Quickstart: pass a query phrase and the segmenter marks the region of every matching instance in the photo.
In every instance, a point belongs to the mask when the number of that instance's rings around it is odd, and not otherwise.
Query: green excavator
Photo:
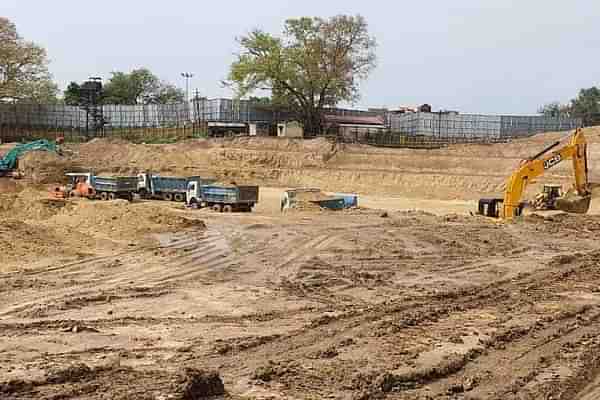
[[[54,142],[46,140],[40,140],[27,143],[18,144],[0,159],[0,177],[12,175],[16,169],[19,157],[28,152],[33,151],[43,151],[54,152],[60,154],[60,148],[57,142]]]

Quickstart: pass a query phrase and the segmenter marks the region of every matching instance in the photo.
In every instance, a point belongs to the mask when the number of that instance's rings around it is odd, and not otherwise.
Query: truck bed
[[[206,185],[202,187],[202,197],[205,202],[209,203],[232,204],[232,205],[239,204],[245,204],[252,205],[258,202],[259,188],[258,186],[230,186]]]
[[[94,183],[93,185],[97,192],[110,192],[123,193],[136,192],[138,183],[137,177],[101,177],[99,176],[94,178]]]

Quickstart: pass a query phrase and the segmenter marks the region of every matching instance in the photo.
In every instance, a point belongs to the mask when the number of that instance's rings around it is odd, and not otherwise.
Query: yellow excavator
[[[572,160],[574,175],[574,187],[564,194],[558,194],[554,189],[552,193],[540,194],[546,198],[546,203],[550,202],[553,209],[574,213],[587,213],[591,200],[591,189],[588,179],[587,142],[582,130],[578,128],[569,138],[569,142],[562,147],[558,148],[564,141],[556,142],[529,159],[522,161],[519,167],[510,177],[507,181],[503,198],[480,199],[478,207],[478,214],[508,220],[521,215],[526,204],[520,200],[528,184],[534,183],[534,179],[542,175],[548,170],[566,160]]]

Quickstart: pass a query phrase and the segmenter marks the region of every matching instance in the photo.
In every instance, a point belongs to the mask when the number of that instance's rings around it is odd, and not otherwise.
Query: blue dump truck
[[[170,201],[182,202],[186,201],[186,195],[189,182],[200,182],[200,184],[210,184],[215,182],[215,179],[209,179],[196,176],[192,177],[167,177],[153,174],[149,172],[138,175],[138,192],[142,198],[153,199],[160,199]]]
[[[222,185],[214,184],[207,184],[200,181],[191,181],[188,183],[187,200],[187,204],[192,207],[199,208],[209,207],[215,211],[220,212],[250,212],[255,205],[259,200],[259,186]]]
[[[130,200],[133,200],[134,194],[137,193],[137,178],[135,177],[118,176],[112,177],[93,176],[91,181],[92,185],[96,192],[96,198],[103,200],[113,200],[118,198]]]

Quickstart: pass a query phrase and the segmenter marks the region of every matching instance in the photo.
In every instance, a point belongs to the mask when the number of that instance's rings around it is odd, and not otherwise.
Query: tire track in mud
[[[350,309],[337,315],[316,320],[308,327],[275,340],[265,345],[242,353],[238,361],[241,366],[235,372],[243,377],[252,366],[243,361],[272,359],[272,354],[285,354],[280,361],[305,358],[315,346],[326,347],[346,337],[376,336],[382,343],[387,343],[407,329],[419,327],[430,329],[442,319],[480,309],[493,308],[498,315],[508,315],[518,302],[526,299],[530,302],[545,299],[544,291],[538,289],[558,288],[565,282],[565,278],[575,270],[580,279],[585,280],[586,268],[555,264],[551,262],[545,268],[526,274],[469,289],[443,293],[433,296],[425,296],[417,301],[399,302],[362,309]],[[588,307],[528,326],[516,330],[510,327],[500,330],[485,346],[490,351],[501,351],[509,346],[522,346],[523,350],[531,348],[533,342],[540,344],[539,351],[544,353],[543,346],[553,346],[553,335],[580,334],[580,329],[569,325],[585,317],[586,323],[579,326],[589,325],[596,329],[597,321],[600,317],[600,307]],[[434,374],[434,378],[430,381],[417,374],[407,381],[401,377],[394,381],[383,392],[389,394],[407,383],[411,386],[440,382],[464,370],[468,366],[478,362],[481,352],[470,354],[457,366]],[[293,394],[295,381],[302,382],[305,388],[307,383],[316,379],[313,371],[304,376],[302,371],[296,371],[292,380],[283,380]],[[379,388],[375,379],[386,371],[382,369],[367,385],[370,389],[369,395],[375,395]],[[332,377],[325,374],[313,390],[318,392],[319,385],[330,386]],[[343,381],[356,372],[352,369],[339,372]],[[392,330],[386,328],[394,326]]]
[[[288,244],[289,247],[293,249],[283,260],[269,267],[269,268],[277,277],[290,278],[298,272],[299,265],[298,264],[319,254],[319,252],[325,250],[337,240],[339,239],[340,235],[320,235],[296,247],[294,242]]]
[[[124,256],[115,256],[98,260],[92,260],[91,264],[77,263],[79,269],[75,271],[69,270],[68,275],[53,278],[53,281],[64,288],[52,290],[50,294],[41,293],[37,290],[31,290],[32,293],[22,295],[19,299],[19,303],[6,303],[1,306],[0,311],[0,317],[5,317],[31,309],[43,303],[50,304],[66,299],[70,299],[77,296],[97,296],[99,293],[98,286],[102,286],[103,282],[112,279],[116,276],[127,276],[136,269],[128,266],[136,263],[138,255],[128,255]],[[106,267],[106,266],[118,261],[119,267]],[[82,274],[75,280],[73,276],[74,274]],[[117,268],[120,272],[112,272]],[[126,267],[125,271],[120,267]]]
[[[79,308],[89,303],[105,302],[109,299],[116,300],[145,297],[158,297],[169,293],[169,289],[179,282],[205,274],[209,271],[225,267],[233,262],[226,239],[221,233],[214,231],[176,233],[169,242],[164,242],[157,246],[107,257],[97,257],[66,264],[42,273],[53,274],[66,269],[67,274],[53,279],[65,285],[65,290],[54,290],[51,295],[42,296],[38,293],[33,293],[29,296],[21,297],[18,303],[7,304],[0,309],[0,317],[16,316],[21,317],[37,317],[53,310],[65,310],[71,308]],[[152,252],[173,251],[177,254],[168,254],[163,257],[156,257]],[[103,268],[115,262],[119,262],[117,267]],[[74,274],[81,283],[74,285]],[[135,281],[135,288],[126,286]]]

